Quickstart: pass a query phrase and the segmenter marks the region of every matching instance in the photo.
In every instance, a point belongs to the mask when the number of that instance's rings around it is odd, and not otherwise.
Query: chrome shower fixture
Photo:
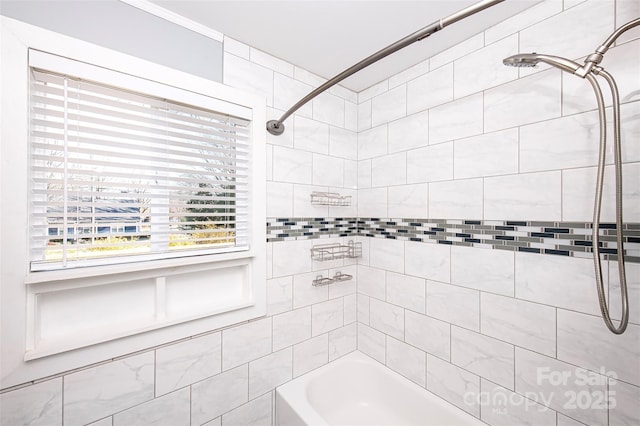
[[[345,70],[324,83],[304,97],[283,114],[278,120],[269,120],[266,124],[266,130],[273,135],[281,135],[285,130],[284,121],[297,110],[311,100],[334,85],[364,68],[405,47],[415,42],[419,41],[448,26],[465,18],[504,1],[505,0],[482,0],[447,17],[441,19],[403,38],[373,54]]]
[[[522,54],[514,55],[503,60],[503,64],[508,66],[523,67],[535,67],[540,62],[546,63],[571,73],[575,73],[582,67],[577,63],[561,57],[532,53],[530,54]]]
[[[640,25],[640,17],[625,24],[613,32],[595,51],[586,58],[583,65],[565,58],[550,55],[533,53],[513,55],[503,60],[503,65],[518,67],[535,67],[537,63],[542,62],[588,80],[594,91],[598,107],[600,140],[595,195],[592,231],[592,247],[596,281],[600,310],[604,321],[609,330],[615,334],[622,334],[627,328],[629,316],[629,307],[622,233],[623,223],[622,202],[622,164],[620,126],[620,106],[618,89],[613,77],[599,65],[604,55],[619,36],[626,31]],[[613,324],[605,294],[601,264],[599,234],[604,179],[606,148],[606,118],[604,101],[601,88],[595,76],[601,76],[606,81],[610,88],[613,102],[613,145],[616,188],[615,192],[616,204],[616,236],[617,258],[621,293],[622,315],[618,328]]]

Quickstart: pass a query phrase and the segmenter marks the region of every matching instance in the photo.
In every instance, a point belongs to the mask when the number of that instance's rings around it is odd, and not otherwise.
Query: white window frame
[[[1,343],[0,388],[5,388],[188,337],[266,315],[266,189],[265,134],[266,106],[263,98],[214,82],[8,18],[0,15],[1,59],[1,88],[0,202],[0,329]],[[28,113],[29,73],[28,52],[30,48],[127,74],[141,77],[234,104],[251,111],[252,158],[250,247],[248,251],[56,271],[29,272],[28,239],[29,120]],[[153,321],[130,321],[131,326],[107,332],[91,330],[77,330],[65,337],[63,329],[56,331],[58,338],[44,342],[38,339],[42,327],[43,301],[66,299],[55,294],[78,294],[80,302],[95,289],[128,288],[121,283],[137,282],[142,294],[153,287],[154,303],[161,304],[171,297],[170,287],[180,293],[182,276],[196,290],[209,291],[216,276],[232,277],[241,296],[224,307],[216,306],[208,312],[202,307],[192,316],[176,302],[178,314],[171,317],[171,310],[156,312]]]

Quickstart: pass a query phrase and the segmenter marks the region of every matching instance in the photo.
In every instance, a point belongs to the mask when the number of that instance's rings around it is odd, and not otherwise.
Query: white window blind
[[[250,156],[249,121],[212,110],[35,68],[31,68],[31,133],[30,264],[33,271],[243,250],[248,249]]]

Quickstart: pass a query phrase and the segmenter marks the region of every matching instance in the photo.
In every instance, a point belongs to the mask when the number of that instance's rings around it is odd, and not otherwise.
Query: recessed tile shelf
[[[514,221],[447,219],[423,219],[355,218],[272,218],[267,220],[267,241],[271,242],[334,237],[361,237],[396,239],[396,240],[455,245],[543,254],[590,258],[592,254],[592,224],[587,222]],[[632,263],[640,263],[640,223],[626,223],[622,231],[625,250],[625,260]],[[601,223],[600,230],[602,259],[614,261],[617,257],[615,230],[615,223]]]

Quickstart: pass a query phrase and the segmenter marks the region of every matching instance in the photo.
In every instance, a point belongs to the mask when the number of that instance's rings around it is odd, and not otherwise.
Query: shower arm
[[[614,31],[595,51],[586,58],[583,66],[579,69],[575,71],[575,74],[583,78],[589,73],[602,61],[604,55],[618,38],[620,36],[625,32],[635,27],[640,25],[640,17],[630,21]]]
[[[266,128],[269,133],[273,135],[281,135],[285,129],[283,122],[291,115],[301,107],[320,94],[341,81],[364,68],[405,47],[415,42],[419,41],[448,26],[465,18],[492,6],[493,6],[505,0],[482,0],[477,3],[439,20],[403,38],[373,54],[343,71],[321,85],[304,97],[283,114],[278,120],[271,120],[266,123]]]

